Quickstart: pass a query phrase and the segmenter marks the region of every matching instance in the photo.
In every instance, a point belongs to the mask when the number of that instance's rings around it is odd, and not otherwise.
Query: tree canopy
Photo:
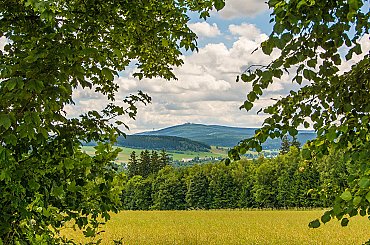
[[[189,12],[198,12],[201,18],[207,18],[212,8],[220,9],[225,5],[223,0],[206,0],[202,1],[188,0],[138,1],[97,0],[91,1],[67,0],[0,0],[0,38],[7,38],[7,43],[0,54],[0,244],[52,244],[66,241],[56,235],[65,222],[73,219],[79,228],[85,228],[85,236],[93,236],[99,224],[97,217],[109,218],[108,211],[117,211],[120,207],[119,196],[120,176],[115,174],[113,162],[118,152],[108,143],[114,141],[117,134],[123,134],[119,126],[124,124],[120,116],[135,118],[138,102],[149,103],[151,97],[141,92],[127,96],[123,101],[128,107],[121,106],[115,95],[119,88],[113,79],[134,60],[139,71],[134,75],[140,78],[158,76],[167,79],[175,78],[171,67],[182,65],[180,48],[196,50],[196,36],[187,26]],[[68,117],[65,106],[74,103],[72,93],[76,88],[91,89],[105,96],[108,102],[102,111],[89,111],[76,118]],[[99,141],[95,156],[89,156],[81,150],[81,142]]]
[[[327,155],[330,149],[342,152],[353,165],[360,166],[355,174],[347,177],[351,183],[350,188],[345,191],[338,197],[333,209],[325,213],[321,220],[324,224],[332,218],[336,218],[341,221],[344,226],[348,224],[348,217],[359,213],[364,216],[369,215],[370,199],[370,168],[369,164],[370,156],[370,121],[370,70],[369,53],[363,53],[360,43],[362,38],[369,39],[369,0],[329,1],[299,0],[271,0],[267,2],[272,11],[271,20],[274,24],[273,30],[268,39],[261,44],[262,51],[269,56],[274,49],[278,51],[280,55],[266,66],[251,66],[238,79],[252,84],[252,88],[249,92],[242,108],[250,110],[263,93],[267,88],[284,74],[292,74],[292,82],[302,85],[298,91],[292,91],[286,96],[276,101],[276,103],[260,110],[268,115],[261,129],[257,130],[254,137],[245,140],[229,152],[231,158],[237,159],[250,148],[261,150],[261,145],[268,137],[273,138],[289,134],[293,136],[297,135],[297,127],[302,126],[308,128],[311,124],[319,136],[304,146],[301,155],[308,161]],[[345,62],[353,65],[351,70],[343,73],[340,66]],[[320,226],[320,220],[310,223],[311,228]]]

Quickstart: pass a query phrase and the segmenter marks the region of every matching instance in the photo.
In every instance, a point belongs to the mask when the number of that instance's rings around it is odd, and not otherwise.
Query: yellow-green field
[[[105,232],[101,236],[104,245],[115,239],[123,238],[124,244],[142,244],[147,245],[156,244],[160,245],[173,244],[204,244],[223,245],[246,244],[311,244],[331,244],[336,245],[361,244],[370,239],[370,221],[365,217],[352,218],[347,227],[341,227],[338,221],[332,221],[316,229],[309,229],[307,225],[310,221],[320,216],[323,212],[322,210],[308,211],[250,211],[228,210],[219,210],[215,211],[125,211],[113,216],[104,228]],[[75,232],[67,227],[63,232],[79,242],[90,241],[82,239],[82,235]]]

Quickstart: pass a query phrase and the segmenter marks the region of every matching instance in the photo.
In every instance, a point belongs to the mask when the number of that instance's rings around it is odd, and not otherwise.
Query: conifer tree
[[[143,150],[140,155],[139,168],[139,175],[143,176],[145,179],[151,172],[151,166],[150,152],[147,150]]]
[[[290,142],[287,135],[285,135],[282,137],[282,141],[280,150],[280,154],[282,155],[287,154],[290,150],[291,143]]]
[[[160,153],[159,160],[159,165],[160,169],[164,168],[165,166],[169,165],[170,161],[170,157],[164,149],[162,149]]]
[[[291,145],[292,146],[296,147],[298,150],[301,148],[301,144],[298,140],[296,136],[294,136],[292,140]]]
[[[130,157],[128,163],[128,176],[131,177],[138,174],[138,161],[136,157],[136,153],[134,150],[130,155]]]
[[[153,151],[151,152],[150,161],[150,167],[151,173],[157,173],[160,169],[160,165],[159,156],[157,152],[158,151]]]

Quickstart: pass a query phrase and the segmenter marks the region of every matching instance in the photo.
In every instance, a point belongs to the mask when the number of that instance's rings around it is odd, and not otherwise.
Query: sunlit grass
[[[114,215],[104,228],[105,232],[101,236],[104,245],[115,239],[123,238],[124,244],[213,244],[217,245],[232,244],[361,244],[370,239],[370,221],[365,217],[353,217],[347,227],[341,227],[338,221],[332,221],[317,229],[308,229],[308,223],[322,214],[322,210],[308,211],[249,211],[227,210],[219,210],[215,211],[125,211]],[[83,235],[66,228],[63,232],[78,242],[89,241],[83,239]]]

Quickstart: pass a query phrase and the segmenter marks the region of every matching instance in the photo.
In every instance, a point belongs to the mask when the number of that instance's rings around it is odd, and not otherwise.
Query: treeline
[[[171,150],[184,151],[207,152],[212,148],[209,145],[199,142],[184,138],[180,137],[172,136],[166,136],[144,135],[127,135],[126,138],[122,136],[118,138],[116,145],[124,147],[127,147],[139,149],[144,149],[159,150],[164,149]]]
[[[150,151],[146,150],[141,152],[139,156],[137,156],[135,151],[132,152],[128,161],[127,170],[128,177],[132,177],[136,175],[139,175],[143,177],[147,177],[151,174],[155,174],[166,166],[170,164],[171,160],[170,156],[166,152],[165,150],[161,150],[159,153],[156,151]]]
[[[356,170],[348,167],[345,160],[340,153],[333,153],[320,162],[308,162],[302,159],[297,148],[292,147],[290,152],[280,155],[273,159],[261,158],[253,160],[244,159],[227,165],[223,163],[196,165],[185,168],[175,168],[171,166],[166,166],[157,172],[146,176],[135,175],[126,179],[122,194],[122,201],[124,209],[137,210],[147,210],[151,209],[166,210],[197,209],[249,208],[280,208],[303,207],[326,207],[332,204],[335,196],[343,191],[347,185],[345,176]]]

